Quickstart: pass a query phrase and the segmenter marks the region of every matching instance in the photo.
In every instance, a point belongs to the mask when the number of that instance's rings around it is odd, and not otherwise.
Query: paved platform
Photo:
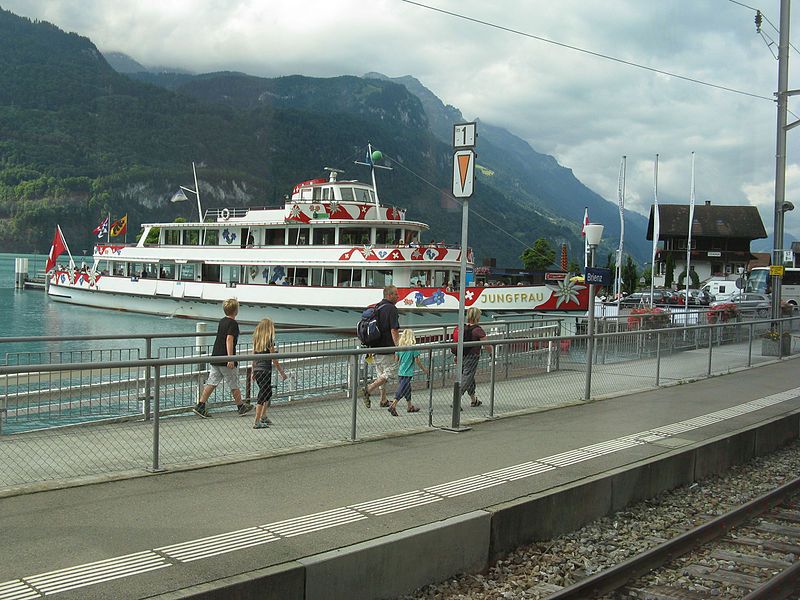
[[[438,430],[252,461],[0,499],[0,600],[54,595],[58,598],[345,598],[397,596],[431,580],[469,569],[479,569],[509,546],[526,538],[551,536],[620,506],[786,443],[798,435],[800,392],[796,361],[791,359],[719,377],[550,411],[481,422],[462,434]]]

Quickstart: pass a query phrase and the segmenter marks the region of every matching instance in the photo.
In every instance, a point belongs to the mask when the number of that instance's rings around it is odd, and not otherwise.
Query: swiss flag
[[[585,208],[585,213],[581,232],[581,236],[585,238],[585,226],[589,224],[590,224],[590,222],[588,214],[588,207]]]
[[[62,254],[66,249],[66,244],[59,226],[58,225],[55,234],[45,268],[45,272],[48,272],[54,268],[56,264],[56,258]]]

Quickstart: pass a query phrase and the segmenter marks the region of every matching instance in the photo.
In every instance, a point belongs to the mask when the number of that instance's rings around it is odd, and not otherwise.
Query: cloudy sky
[[[90,38],[102,51],[122,51],[145,65],[179,66],[197,72],[236,70],[263,76],[298,74],[321,77],[377,71],[393,76],[412,75],[466,116],[503,126],[573,170],[578,178],[604,197],[616,202],[620,157],[627,154],[626,207],[646,214],[653,199],[653,158],[659,153],[659,201],[689,202],[691,151],[696,153],[696,201],[756,205],[769,232],[773,223],[776,111],[772,96],[777,87],[778,0],[659,0],[573,0],[545,1],[422,0],[422,4],[491,23],[516,33],[448,15],[401,0],[157,0],[120,3],[107,0],[0,0],[2,7],[20,15],[47,21]],[[787,197],[799,207],[787,216],[787,232],[800,237],[800,157],[797,151],[800,129],[788,135]],[[620,63],[536,39],[530,35],[748,94],[726,91]],[[790,88],[799,88],[800,51],[790,49]],[[763,37],[755,32],[755,8],[764,13]],[[797,12],[790,29],[800,49],[800,17]],[[800,117],[800,98],[790,102],[790,121]]]

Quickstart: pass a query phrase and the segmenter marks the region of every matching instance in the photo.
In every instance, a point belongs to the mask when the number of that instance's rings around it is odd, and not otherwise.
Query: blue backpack
[[[373,347],[381,338],[381,331],[378,322],[378,312],[381,307],[371,306],[363,310],[361,318],[357,324],[356,329],[357,336],[363,345],[367,347]]]

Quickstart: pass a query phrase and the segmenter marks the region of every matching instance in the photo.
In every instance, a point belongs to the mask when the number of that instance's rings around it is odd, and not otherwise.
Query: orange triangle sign
[[[471,154],[467,153],[465,154],[460,154],[457,156],[461,187],[463,190],[465,185],[469,166],[471,157]]]

